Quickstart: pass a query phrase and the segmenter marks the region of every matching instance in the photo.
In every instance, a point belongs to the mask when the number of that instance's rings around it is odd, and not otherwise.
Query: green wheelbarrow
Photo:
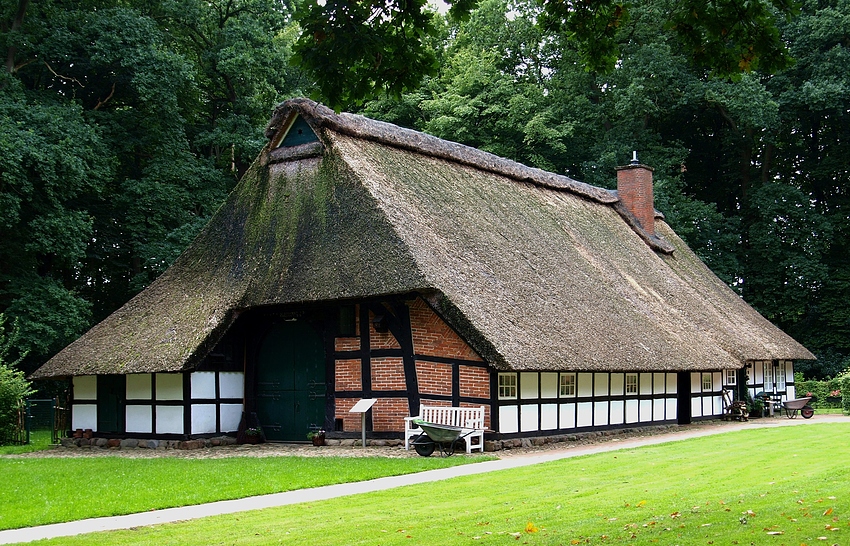
[[[412,444],[417,454],[424,457],[429,457],[438,447],[442,456],[447,457],[453,454],[458,443],[464,440],[466,436],[474,432],[474,429],[468,429],[461,427],[431,423],[417,419],[412,421],[424,431],[413,440]]]

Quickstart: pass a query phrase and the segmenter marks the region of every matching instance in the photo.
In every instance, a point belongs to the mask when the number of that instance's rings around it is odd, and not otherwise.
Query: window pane
[[[575,396],[576,390],[576,377],[574,373],[562,373],[560,376],[560,387],[559,391],[561,397],[570,397]]]

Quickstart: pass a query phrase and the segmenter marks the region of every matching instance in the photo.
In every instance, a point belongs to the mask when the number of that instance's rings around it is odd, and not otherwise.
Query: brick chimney
[[[637,158],[637,152],[633,152],[633,158],[629,165],[617,167],[617,187],[619,198],[630,213],[636,218],[640,225],[649,235],[654,236],[654,219],[655,215],[653,193],[653,168],[640,164]]]

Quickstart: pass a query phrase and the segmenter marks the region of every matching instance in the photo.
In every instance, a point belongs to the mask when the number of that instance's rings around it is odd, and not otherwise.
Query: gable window
[[[625,376],[625,393],[628,395],[638,394],[638,373],[627,373]]]
[[[508,400],[517,399],[517,373],[498,373],[498,398],[501,400]]]
[[[560,397],[572,397],[576,395],[576,377],[575,373],[560,373],[560,386],[559,393]]]
[[[713,391],[712,373],[702,373],[702,391]]]
[[[737,370],[725,370],[725,380],[726,378],[725,384],[728,386],[732,386],[737,385]]]

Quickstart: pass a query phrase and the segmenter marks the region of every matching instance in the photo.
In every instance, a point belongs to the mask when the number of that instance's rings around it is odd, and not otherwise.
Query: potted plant
[[[244,443],[249,444],[259,444],[262,440],[262,430],[258,427],[250,427],[245,429],[244,434]]]
[[[325,431],[321,429],[316,430],[312,430],[307,433],[307,439],[311,441],[314,446],[321,446],[325,445]]]

